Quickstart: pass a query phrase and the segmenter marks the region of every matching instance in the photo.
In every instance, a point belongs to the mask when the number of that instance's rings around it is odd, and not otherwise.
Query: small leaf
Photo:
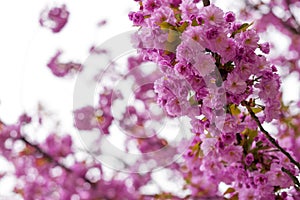
[[[235,192],[235,189],[230,187],[224,192],[223,196],[224,195]]]
[[[47,164],[48,162],[49,161],[45,158],[38,158],[35,160],[35,164],[39,167],[41,167]]]
[[[194,26],[199,26],[198,22],[195,20],[193,20],[191,25]]]
[[[191,106],[195,106],[199,105],[198,101],[196,101],[194,95],[189,98],[189,102]]]
[[[189,22],[184,22],[182,25],[177,28],[178,31],[182,33],[183,32],[185,31],[189,24],[187,23]]]
[[[241,113],[241,112],[237,106],[238,105],[232,104],[229,106],[230,113],[233,115],[237,115]]]
[[[181,15],[182,14],[177,13],[179,14],[175,14],[175,19],[176,17],[177,21],[181,21],[182,20]]]
[[[246,31],[249,27],[253,25],[253,23],[252,21],[249,25],[249,23],[245,23],[240,26],[240,28],[232,33],[231,37],[233,37],[238,33]]]
[[[252,108],[252,111],[256,114],[262,111],[263,109],[260,107],[255,107],[257,108]]]
[[[168,34],[168,36],[167,41],[171,43],[172,43],[180,38],[179,37],[179,36],[177,32],[175,31],[170,30]]]
[[[230,200],[239,200],[238,195],[239,194],[236,194],[229,199]]]
[[[144,19],[150,18],[152,16],[150,15],[144,15]]]
[[[173,25],[165,21],[159,24],[159,25],[161,29],[173,29],[174,28]]]
[[[240,28],[238,29],[241,31],[246,31],[249,27],[253,25],[253,22],[249,23],[251,24],[246,23],[242,24]]]

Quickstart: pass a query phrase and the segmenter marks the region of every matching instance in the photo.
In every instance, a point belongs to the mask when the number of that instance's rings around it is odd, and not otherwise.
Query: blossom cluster
[[[1,123],[0,132],[0,154],[12,164],[16,181],[14,189],[15,198],[21,197],[26,200],[37,199],[129,199],[138,199],[139,195],[136,191],[150,180],[148,176],[141,177],[139,174],[124,178],[116,177],[112,179],[104,179],[104,174],[102,165],[87,156],[83,159],[74,151],[74,147],[73,140],[70,135],[60,135],[56,132],[51,132],[43,142],[38,142],[29,136],[29,131],[26,130],[26,127],[31,126],[42,128],[40,123],[38,123],[32,118],[25,114],[20,117],[18,123],[11,125]],[[3,173],[0,178],[12,175],[9,173]],[[127,187],[125,182],[133,182],[131,186]]]
[[[129,19],[141,29],[134,37],[135,45],[144,60],[158,63],[163,76],[154,83],[154,88],[157,95],[157,103],[172,117],[188,116],[191,120],[192,130],[195,135],[194,140],[184,158],[186,163],[183,172],[186,182],[186,187],[190,189],[193,198],[214,198],[221,196],[231,199],[287,199],[287,193],[280,190],[295,185],[291,176],[297,176],[299,171],[284,154],[278,151],[275,144],[269,140],[261,126],[265,122],[270,122],[280,118],[280,79],[276,67],[269,62],[265,56],[270,50],[269,43],[261,43],[257,31],[252,28],[252,23],[242,23],[237,20],[233,12],[225,12],[215,5],[201,6],[197,1],[187,0],[177,1],[141,0],[139,11],[129,13]],[[220,182],[228,184],[229,189],[221,195],[218,189]],[[288,194],[297,198],[295,188]],[[225,99],[221,95],[225,95]]]
[[[245,0],[245,6],[240,13],[243,17],[247,19],[251,18],[255,18],[256,22],[255,25],[258,32],[264,33],[268,36],[271,29],[273,33],[276,32],[282,39],[286,40],[286,47],[281,45],[277,40],[272,37],[271,36],[269,40],[274,50],[281,53],[270,56],[271,61],[281,67],[285,73],[281,76],[285,76],[294,72],[296,72],[296,74],[300,74],[299,55],[300,50],[299,47],[300,38],[299,40],[300,28],[300,20],[297,14],[298,10],[300,7],[299,1],[292,1],[288,0],[280,1],[251,1]]]

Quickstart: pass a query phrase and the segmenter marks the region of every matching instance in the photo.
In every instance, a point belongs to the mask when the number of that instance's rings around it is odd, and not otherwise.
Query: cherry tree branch
[[[292,174],[289,170],[283,167],[280,169],[285,173],[293,180],[295,187],[296,190],[299,191],[300,191],[300,183],[297,177]]]
[[[290,161],[292,163],[297,166],[298,169],[300,169],[300,163],[295,160],[288,152],[279,145],[276,141],[263,127],[257,116],[255,114],[251,108],[248,102],[244,101],[243,100],[243,105],[246,106],[247,109],[252,118],[253,119],[254,119],[257,124],[259,128],[264,134],[270,142],[284,154]]]
[[[38,153],[42,154],[42,156],[51,162],[55,164],[55,165],[60,167],[69,173],[75,173],[74,171],[67,167],[63,164],[58,161],[49,154],[43,150],[37,145],[33,144],[27,140],[23,135],[20,139],[22,141],[27,145],[35,149]],[[86,182],[92,185],[94,185],[94,183],[90,181],[90,180],[85,177],[79,177],[81,178]]]
[[[296,25],[297,23],[297,28],[293,27],[292,25],[280,18],[276,16],[272,10],[270,12],[274,14],[278,20],[282,25],[283,26],[288,30],[294,34],[300,34],[300,26],[292,12],[289,5],[290,5],[289,0],[287,0],[287,3],[289,7],[288,11],[293,19],[295,23]],[[255,4],[249,1],[250,0],[245,0],[245,3],[247,7],[249,7],[254,10],[258,10],[259,12],[259,7],[263,5],[269,6],[270,5],[263,3],[261,0],[260,2]]]
[[[270,133],[265,130],[262,125],[258,118],[253,111],[250,106],[249,102],[243,101],[242,103],[247,109],[252,118],[253,119],[254,119],[260,130],[260,131],[264,133],[264,134],[271,143],[288,158],[292,164],[293,163],[299,170],[300,168],[300,163],[295,160],[286,150],[282,148],[270,134]],[[300,190],[300,183],[297,177],[292,174],[289,170],[283,167],[280,169],[285,173],[293,180],[295,187],[299,192]]]

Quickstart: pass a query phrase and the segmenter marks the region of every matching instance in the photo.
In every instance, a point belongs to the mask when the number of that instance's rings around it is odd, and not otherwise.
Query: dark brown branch
[[[259,128],[264,134],[270,142],[286,156],[290,161],[292,163],[297,166],[298,169],[300,169],[300,163],[295,160],[288,152],[279,145],[276,141],[263,127],[261,123],[258,118],[252,110],[248,102],[244,101],[243,100],[243,105],[246,106],[247,109],[252,118],[253,119],[254,119]]]
[[[297,177],[292,174],[289,170],[283,167],[280,169],[285,173],[293,180],[295,187],[296,190],[299,191],[300,191],[300,183]]]
[[[65,170],[66,172],[71,173],[76,173],[69,168],[67,167],[66,166],[55,159],[49,154],[41,149],[38,145],[33,144],[26,139],[25,137],[21,137],[20,140],[24,142],[27,146],[28,145],[33,148],[45,158],[56,165],[57,166],[58,166]],[[90,181],[90,180],[85,177],[79,177],[81,178],[88,183],[92,185],[94,185],[95,184]]]
[[[255,114],[251,108],[248,102],[244,101],[243,100],[242,105],[246,106],[247,109],[252,118],[253,119],[254,119],[257,124],[259,128],[264,134],[271,143],[280,151],[290,160],[290,162],[297,166],[298,169],[300,169],[300,163],[295,160],[290,154],[279,145],[276,141],[263,127],[257,116]],[[298,178],[292,174],[293,173],[283,167],[280,169],[285,173],[293,180],[295,187],[296,190],[300,191],[300,184]]]
[[[207,6],[211,5],[210,4],[210,0],[203,0],[203,3],[204,7]]]
[[[297,24],[297,28],[294,27],[286,21],[282,20],[284,19],[279,18],[273,13],[272,8],[270,11],[278,20],[282,25],[283,26],[292,33],[295,34],[300,34],[300,26],[295,17],[290,9],[290,5],[289,0],[287,0],[287,3],[289,7],[289,9],[288,11],[296,24]],[[259,3],[255,4],[254,4],[248,0],[245,0],[246,6],[247,7],[257,11],[259,11],[259,7],[263,5],[269,6],[269,5],[264,3],[260,1]],[[261,14],[263,14],[262,12]]]

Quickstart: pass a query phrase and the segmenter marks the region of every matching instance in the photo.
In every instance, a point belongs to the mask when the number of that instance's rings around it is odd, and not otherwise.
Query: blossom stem
[[[248,102],[244,101],[243,100],[243,105],[245,105],[248,111],[251,116],[255,121],[260,129],[265,135],[269,141],[283,153],[290,161],[292,163],[297,166],[298,169],[300,169],[300,163],[295,160],[288,152],[279,145],[276,141],[263,127],[257,116],[255,114],[251,108]]]
[[[210,0],[203,0],[203,3],[204,7],[207,6],[211,5],[210,4]]]

